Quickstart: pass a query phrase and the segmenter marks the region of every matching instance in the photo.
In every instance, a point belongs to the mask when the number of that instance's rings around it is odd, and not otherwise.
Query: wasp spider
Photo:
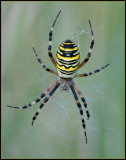
[[[80,63],[80,54],[79,50],[77,46],[74,42],[70,40],[66,40],[61,43],[58,49],[56,57],[56,61],[55,61],[51,51],[52,45],[52,37],[54,26],[58,17],[61,12],[61,10],[60,10],[54,21],[49,33],[49,39],[48,54],[52,62],[57,69],[57,72],[54,71],[46,67],[44,63],[42,61],[38,56],[34,47],[33,46],[33,50],[39,63],[40,63],[45,70],[57,76],[58,76],[57,80],[52,83],[36,100],[28,104],[21,107],[16,107],[8,105],[7,106],[12,108],[21,109],[25,109],[35,104],[41,100],[45,95],[46,97],[41,104],[38,110],[35,114],[32,120],[32,126],[40,111],[43,107],[45,104],[54,93],[60,85],[62,90],[67,90],[71,89],[81,116],[82,126],[84,130],[85,139],[87,144],[87,138],[85,121],[83,115],[83,110],[79,101],[77,94],[78,94],[83,103],[84,106],[86,111],[87,119],[89,119],[90,115],[88,110],[86,101],[81,92],[78,88],[73,80],[73,78],[80,77],[86,77],[98,72],[107,67],[109,64],[106,65],[99,69],[97,69],[92,72],[75,75],[77,74],[77,70],[79,69],[86,64],[89,59],[90,58],[94,43],[94,39],[93,32],[90,20],[89,21],[90,28],[91,30],[91,34],[92,38],[90,47],[86,58]]]

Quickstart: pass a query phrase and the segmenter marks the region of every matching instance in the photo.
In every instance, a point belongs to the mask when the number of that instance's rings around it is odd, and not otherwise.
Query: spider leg
[[[99,69],[97,69],[92,72],[81,74],[76,75],[75,77],[86,77],[98,72],[107,67],[109,64],[108,64],[104,66]]]
[[[81,118],[82,122],[82,125],[83,127],[86,140],[86,144],[87,143],[87,139],[86,128],[85,122],[83,116],[83,110],[80,103],[78,99],[78,97],[73,86],[73,83],[70,87],[74,96],[76,103],[80,111]]]
[[[93,47],[94,43],[94,39],[93,32],[90,20],[89,19],[89,24],[90,26],[92,39],[89,51],[87,57],[88,58],[85,58],[83,62],[78,66],[78,69],[82,67],[84,64],[85,66],[85,64],[89,59],[90,58]]]
[[[38,115],[40,111],[43,107],[45,104],[53,94],[59,86],[61,84],[57,83],[50,92],[47,96],[43,101],[38,109],[38,110],[35,114],[32,120],[32,127],[33,125],[33,124]]]
[[[56,63],[53,56],[51,51],[52,43],[52,38],[54,26],[58,17],[61,12],[61,10],[60,10],[55,19],[49,33],[49,43],[48,50],[48,54],[51,60],[55,67],[56,67]]]
[[[73,86],[81,99],[84,105],[86,112],[87,117],[89,120],[90,116],[89,111],[87,109],[87,105],[86,101],[81,92],[78,88],[74,82],[73,81]]]
[[[40,63],[45,70],[53,74],[58,76],[58,74],[54,71],[46,67],[42,61],[38,56],[36,52],[34,47],[33,46],[33,50],[39,63]]]
[[[34,101],[28,104],[23,106],[24,107],[18,107],[7,105],[8,107],[12,108],[21,109],[25,109],[35,104],[41,100],[54,86],[58,83],[58,80],[57,80],[51,84],[47,89],[47,90],[43,92],[40,96],[41,97],[39,97]]]

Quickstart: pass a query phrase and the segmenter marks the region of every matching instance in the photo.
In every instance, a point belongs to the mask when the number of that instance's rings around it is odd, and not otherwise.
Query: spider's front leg
[[[38,56],[34,47],[33,46],[33,50],[39,63],[40,63],[45,70],[53,74],[58,76],[57,72],[54,71],[46,67],[42,61]]]
[[[52,38],[54,26],[58,17],[61,12],[61,10],[60,10],[55,19],[49,33],[49,43],[48,50],[48,54],[51,60],[55,67],[56,67],[56,63],[53,56],[51,51],[52,45]]]
[[[82,67],[84,64],[85,66],[85,64],[89,59],[91,55],[92,50],[94,45],[94,37],[92,28],[90,20],[89,19],[89,24],[90,26],[92,39],[89,51],[87,56],[88,57],[84,59],[82,63],[78,66],[78,69]]]

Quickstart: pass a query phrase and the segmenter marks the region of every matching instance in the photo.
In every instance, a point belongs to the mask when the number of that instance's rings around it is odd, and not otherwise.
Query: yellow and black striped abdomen
[[[70,40],[65,40],[67,41],[62,42],[58,49],[57,54],[56,60],[57,64],[57,69],[59,76],[59,77],[66,78],[74,78],[74,77],[76,74],[78,66],[80,62],[79,60],[80,58],[79,50],[76,44]]]

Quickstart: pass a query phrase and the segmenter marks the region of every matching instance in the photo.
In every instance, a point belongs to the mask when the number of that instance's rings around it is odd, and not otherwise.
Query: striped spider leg
[[[58,76],[57,72],[54,71],[46,67],[42,61],[38,56],[35,49],[34,48],[33,46],[33,50],[39,63],[40,63],[45,70],[53,74]]]
[[[87,119],[91,118],[90,117],[89,111],[87,109],[87,105],[86,101],[81,92],[78,88],[74,82],[72,84],[78,94],[82,101],[84,105],[86,111]]]
[[[53,56],[51,51],[52,45],[52,38],[54,26],[58,17],[61,12],[61,10],[60,10],[55,19],[49,33],[49,43],[48,50],[48,54],[51,60],[55,67],[56,67],[56,63]]]
[[[50,92],[43,101],[38,109],[38,110],[35,114],[32,120],[32,127],[33,125],[33,124],[38,115],[40,111],[43,107],[45,104],[54,93],[59,86],[59,84],[60,86],[59,81],[57,81],[56,84]]]
[[[94,43],[94,37],[92,28],[90,20],[89,19],[89,24],[90,26],[92,39],[89,51],[87,56],[88,57],[84,59],[82,63],[78,66],[78,69],[85,65],[85,64],[89,59],[90,58],[93,47]]]
[[[23,106],[24,107],[19,107],[7,105],[8,107],[12,108],[21,109],[25,109],[37,103],[46,95],[47,95],[48,92],[57,85],[58,81],[57,79],[56,81],[51,84],[47,89],[47,90],[43,92],[40,96],[41,97],[39,97],[34,101],[28,104]]]
[[[74,77],[86,77],[92,75],[92,74],[100,72],[100,71],[105,68],[110,64],[107,64],[99,69],[97,69],[93,71],[88,73],[80,74],[79,74]]]
[[[76,87],[74,87],[75,83],[73,82],[70,87],[75,99],[77,105],[79,110],[80,110],[81,119],[82,121],[82,125],[83,127],[86,140],[86,144],[87,142],[87,136],[86,131],[86,127],[83,115],[83,110],[79,101],[78,97],[74,88]]]
[[[56,63],[53,56],[51,51],[52,45],[52,37],[54,26],[58,17],[61,12],[61,10],[60,10],[55,19],[49,33],[49,41],[48,54],[51,60],[55,67],[56,65]],[[33,50],[35,54],[37,59],[38,59],[38,61],[42,66],[45,70],[53,74],[58,76],[57,72],[54,71],[46,67],[42,61],[38,56],[36,52],[34,47],[33,46]]]

